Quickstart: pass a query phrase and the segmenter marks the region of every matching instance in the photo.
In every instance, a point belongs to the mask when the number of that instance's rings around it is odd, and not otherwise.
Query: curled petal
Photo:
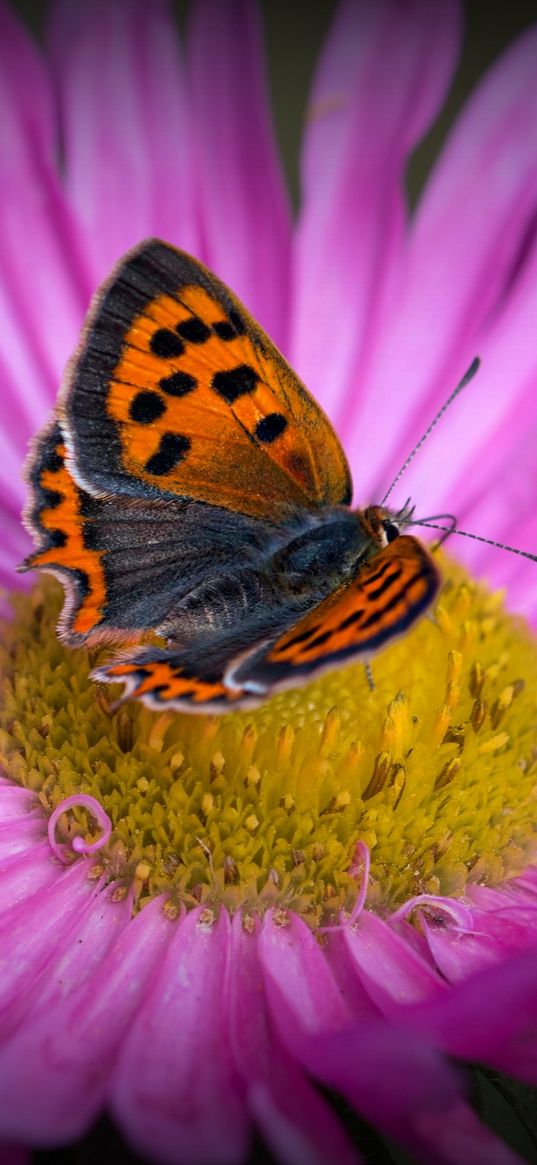
[[[98,801],[92,796],[85,794],[75,794],[62,800],[50,816],[48,827],[49,844],[56,857],[63,862],[68,862],[64,849],[57,844],[55,837],[55,831],[58,820],[68,809],[77,806],[81,806],[89,810],[96,819],[102,830],[102,835],[93,843],[86,843],[82,837],[76,835],[71,842],[71,849],[80,854],[92,854],[104,846],[108,841],[112,832],[112,822]]]

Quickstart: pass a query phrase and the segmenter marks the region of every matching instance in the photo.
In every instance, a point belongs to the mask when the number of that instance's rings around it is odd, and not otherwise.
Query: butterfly
[[[57,634],[69,645],[120,644],[121,653],[91,673],[97,681],[124,684],[124,697],[137,698],[154,709],[221,712],[256,706],[277,690],[301,684],[324,669],[369,656],[408,628],[429,608],[440,586],[439,570],[425,545],[406,532],[412,511],[393,512],[381,504],[351,510],[352,482],[343,449],[326,416],[255,320],[220,280],[190,256],[155,238],[127,253],[97,293],[84,326],[80,346],[70,362],[52,419],[34,441],[26,471],[31,493],[24,518],[37,546],[19,569],[48,571],[59,576],[67,592]],[[160,647],[147,642],[154,633],[164,641]]]

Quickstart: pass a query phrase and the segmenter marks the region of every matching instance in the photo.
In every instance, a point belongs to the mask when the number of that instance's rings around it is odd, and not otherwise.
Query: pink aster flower
[[[106,1108],[136,1151],[171,1165],[240,1165],[256,1127],[279,1159],[292,1165],[363,1161],[339,1113],[315,1083],[345,1098],[363,1120],[429,1165],[512,1165],[522,1159],[489,1131],[469,1104],[463,1063],[480,1063],[534,1086],[537,1082],[537,880],[531,775],[535,765],[535,706],[516,669],[536,681],[536,644],[486,597],[470,601],[456,571],[437,620],[448,646],[441,657],[426,628],[394,658],[411,694],[387,700],[390,686],[349,709],[348,679],[311,696],[279,697],[271,711],[220,722],[159,717],[137,710],[107,719],[77,653],[65,654],[51,635],[41,589],[5,627],[3,712],[0,747],[0,1140],[15,1161],[27,1146],[56,1146],[80,1137]],[[293,226],[270,124],[256,8],[249,0],[196,0],[183,61],[166,0],[122,0],[82,5],[56,0],[41,55],[5,5],[0,10],[1,175],[0,290],[2,400],[0,580],[9,589],[30,546],[19,519],[25,491],[19,474],[27,443],[48,414],[93,290],[121,254],[145,236],[157,235],[193,252],[230,284],[274,339],[331,416],[345,443],[361,501],[377,500],[476,352],[483,368],[410,467],[396,503],[412,492],[422,514],[451,509],[466,528],[528,550],[535,549],[537,210],[537,32],[527,31],[485,77],[457,122],[412,220],[404,207],[405,162],[441,107],[455,64],[462,27],[457,3],[344,0],[318,64],[304,138],[300,213]],[[463,540],[453,551],[492,586],[506,585],[511,609],[537,617],[536,568],[523,559]],[[446,698],[427,705],[429,679],[441,666]],[[346,821],[356,799],[364,803],[359,826]],[[420,772],[433,775],[427,796],[416,782]],[[461,724],[463,678],[471,701]],[[471,784],[456,785],[466,765]]]

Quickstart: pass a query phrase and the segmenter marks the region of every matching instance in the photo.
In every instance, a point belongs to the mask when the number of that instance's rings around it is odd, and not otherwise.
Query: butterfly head
[[[372,505],[360,512],[360,519],[367,533],[379,547],[383,548],[400,536],[413,521],[414,507],[409,498],[398,512],[381,505]]]

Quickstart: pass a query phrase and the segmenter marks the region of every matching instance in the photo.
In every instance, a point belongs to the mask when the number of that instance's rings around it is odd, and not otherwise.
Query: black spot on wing
[[[164,328],[159,328],[152,336],[150,340],[150,347],[153,354],[161,358],[170,358],[182,355],[184,351],[184,344],[178,335],[170,329]]]
[[[385,615],[402,603],[406,598],[408,592],[415,583],[416,579],[412,579],[402,590],[398,590],[392,598],[379,609],[372,612],[362,623],[362,629],[367,629],[373,626],[383,619]]]
[[[367,589],[385,576],[386,572],[392,568],[393,564],[392,560],[385,560],[374,573],[368,576],[366,589]],[[359,586],[363,586],[360,580],[358,577],[357,584]]]
[[[179,371],[161,379],[158,386],[168,395],[176,397],[181,397],[186,395],[193,391],[197,386],[197,382],[195,378],[187,373]]]
[[[308,642],[304,650],[310,651],[310,650],[321,646],[328,642],[332,637],[332,630],[322,632]]]
[[[186,456],[191,446],[189,438],[181,434],[173,433],[164,433],[161,438],[158,449],[147,461],[145,467],[146,471],[152,475],[161,476],[169,474]]]
[[[231,370],[217,372],[212,379],[212,387],[229,405],[242,396],[254,392],[260,378],[250,365],[242,364]]]
[[[176,329],[179,335],[184,340],[196,344],[204,343],[209,337],[211,333],[209,327],[198,317],[193,316],[178,324]]]
[[[131,402],[129,408],[129,415],[132,420],[140,424],[149,424],[159,419],[166,412],[166,403],[159,394],[153,391],[148,390],[138,392]]]
[[[255,431],[255,437],[264,444],[269,444],[276,440],[287,428],[288,423],[285,417],[279,413],[271,413],[264,417],[257,423]]]
[[[216,321],[213,325],[213,330],[220,340],[229,341],[235,339],[237,335],[237,332],[229,320],[222,320],[220,321]]]

